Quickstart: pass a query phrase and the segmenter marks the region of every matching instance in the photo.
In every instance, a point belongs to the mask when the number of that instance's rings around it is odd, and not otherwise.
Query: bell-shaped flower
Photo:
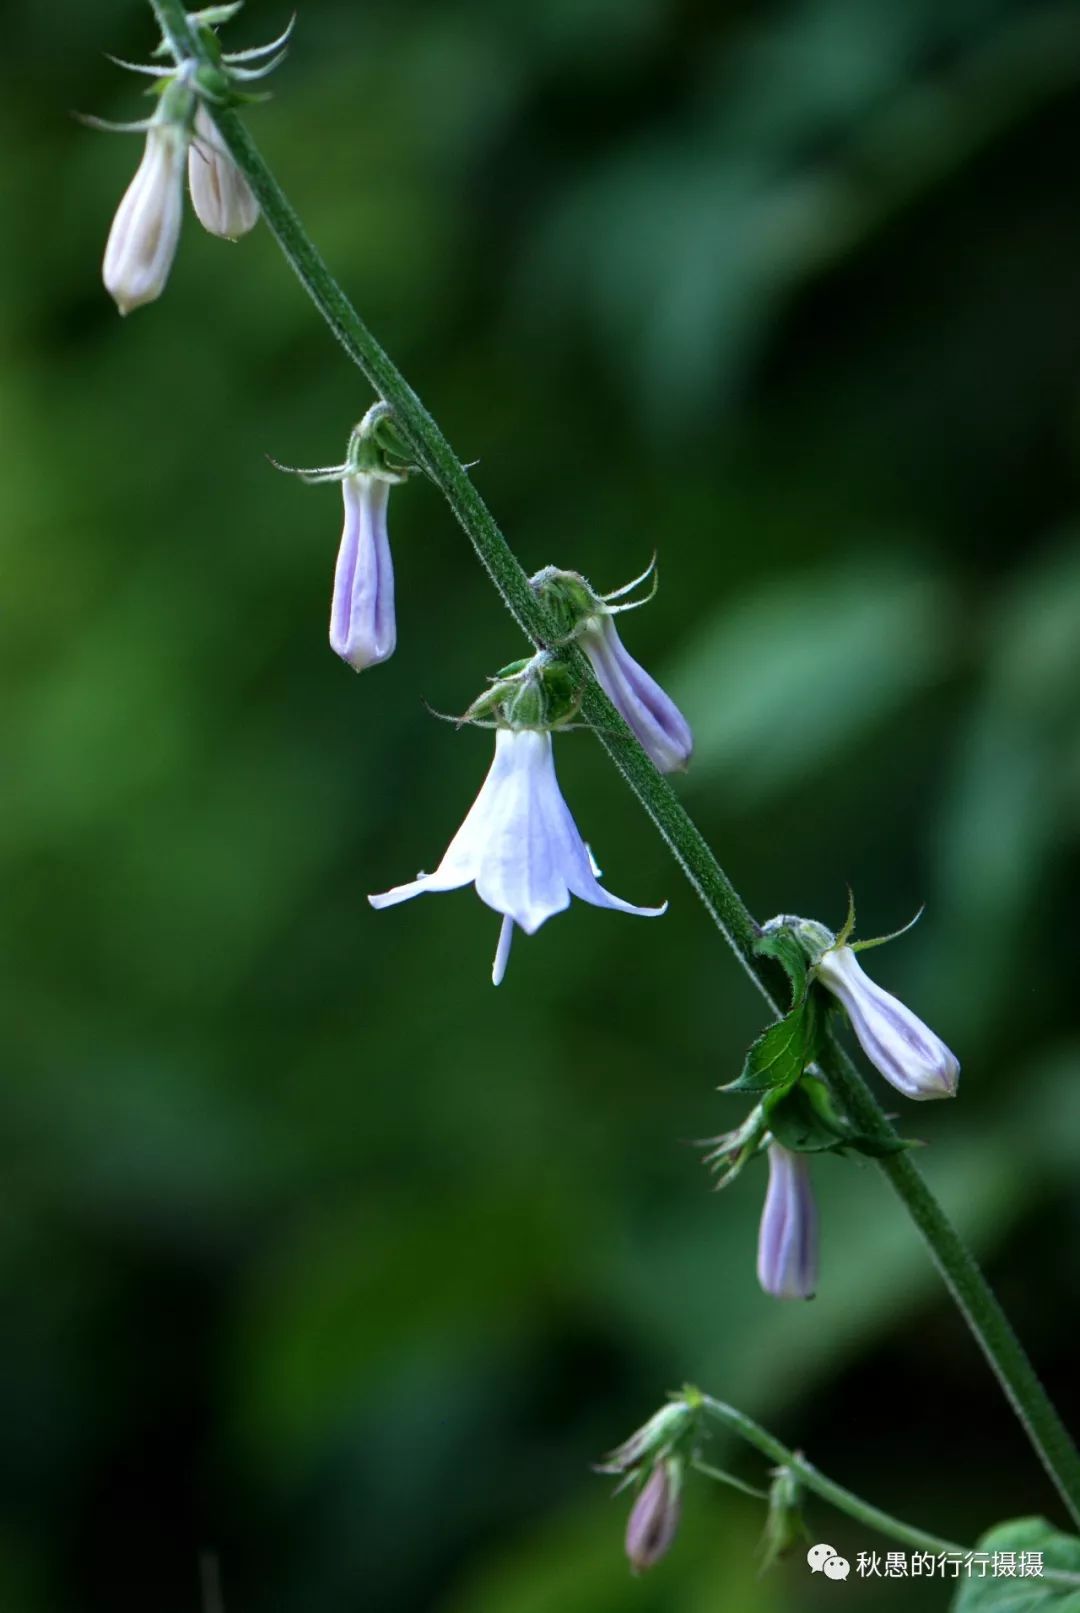
[[[638,1495],[629,1515],[625,1539],[625,1549],[632,1570],[636,1574],[652,1568],[669,1550],[675,1539],[681,1517],[681,1462],[676,1458],[666,1458],[657,1462]]]
[[[183,171],[189,136],[186,125],[167,116],[154,119],[147,128],[144,155],[114,217],[103,259],[103,281],[122,315],[157,299],[164,290],[177,248],[183,211]]]
[[[481,791],[435,871],[368,899],[375,908],[389,907],[423,893],[449,891],[473,882],[482,901],[504,916],[491,977],[499,985],[507,965],[515,925],[531,935],[551,916],[567,908],[573,895],[593,905],[642,916],[657,916],[667,908],[637,907],[611,894],[598,881],[599,872],[563,800],[556,777],[550,731],[500,727],[496,734],[495,757]]]
[[[841,943],[825,951],[816,964],[816,979],[840,1000],[847,1013],[854,1032],[867,1058],[892,1085],[909,1098],[920,1100],[951,1097],[956,1093],[960,1069],[959,1061],[939,1037],[905,1005],[874,982],[863,970],[853,948]]]
[[[607,595],[598,595],[580,574],[546,567],[531,579],[532,586],[566,633],[586,654],[600,685],[656,766],[663,774],[687,769],[693,752],[693,736],[684,715],[661,687],[627,651],[616,628],[615,615],[644,605],[653,594],[634,602],[614,603],[646,580],[655,568],[652,564],[642,576]]]
[[[792,1152],[774,1141],[768,1146],[769,1180],[759,1233],[757,1272],[760,1285],[766,1293],[780,1299],[810,1299],[815,1294],[818,1272],[818,1235],[816,1207],[810,1182],[808,1161],[806,1155]]]
[[[259,205],[247,180],[223,145],[216,126],[201,101],[195,114],[194,134],[188,153],[188,185],[193,208],[204,228],[215,236],[234,240],[250,231],[259,218]]]

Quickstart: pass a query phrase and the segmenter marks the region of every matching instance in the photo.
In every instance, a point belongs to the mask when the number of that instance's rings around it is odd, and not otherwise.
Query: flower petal
[[[923,1100],[955,1096],[960,1070],[959,1060],[936,1034],[905,1005],[866,975],[852,949],[844,945],[827,950],[817,965],[818,978],[843,1003],[856,1036],[868,1059],[891,1084],[910,1099]]]
[[[498,987],[504,977],[509,958],[513,936],[514,922],[510,915],[505,915],[502,922],[492,972],[492,983]]]
[[[555,774],[550,733],[531,730],[499,730],[496,739],[496,759],[489,776],[493,796],[485,825],[485,835],[475,884],[480,898],[497,911],[511,916],[528,935],[534,933],[546,919],[570,905],[570,891],[563,866],[562,847],[549,831],[552,799],[562,805]]]
[[[148,129],[143,158],[116,212],[106,246],[103,263],[103,282],[122,314],[158,298],[164,289],[178,245],[183,209],[183,168],[187,145],[187,132],[169,121],[154,122]]]
[[[809,1177],[809,1167],[805,1155],[793,1153],[773,1141],[768,1148],[769,1182],[760,1227],[758,1251],[758,1279],[763,1290],[774,1297],[805,1299],[813,1297],[817,1282],[817,1214]]]
[[[547,798],[545,803],[549,818],[548,831],[551,843],[559,848],[559,857],[571,893],[592,905],[639,916],[661,916],[667,909],[667,902],[656,908],[634,905],[614,895],[598,882],[598,867],[590,849],[581,836],[556,783],[554,796]]]
[[[581,645],[588,655],[598,681],[660,771],[665,773],[686,770],[692,757],[693,741],[691,729],[679,709],[662,688],[629,653],[623,645],[612,615],[597,618],[597,625],[582,635]]]
[[[358,672],[388,659],[396,647],[393,568],[387,528],[387,505],[391,483],[383,478],[359,471],[342,479],[345,519],[335,571],[329,638],[335,652]]]

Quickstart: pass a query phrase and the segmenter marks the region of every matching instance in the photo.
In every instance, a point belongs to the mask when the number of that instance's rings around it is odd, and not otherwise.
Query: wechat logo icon
[[[845,1580],[850,1575],[850,1564],[847,1559],[840,1557],[832,1546],[825,1543],[817,1543],[807,1553],[807,1561],[812,1573],[824,1573],[826,1577],[835,1580]]]

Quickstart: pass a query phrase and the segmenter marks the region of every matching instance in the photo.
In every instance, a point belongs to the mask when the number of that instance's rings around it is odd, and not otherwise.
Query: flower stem
[[[736,1434],[778,1465],[789,1468],[807,1488],[835,1507],[868,1527],[917,1549],[934,1553],[963,1554],[967,1548],[909,1525],[866,1502],[849,1490],[829,1479],[799,1453],[790,1450],[752,1419],[733,1407],[710,1396],[694,1392],[693,1397],[706,1415],[726,1430]],[[698,1463],[698,1470],[708,1475],[708,1468]]]
[[[929,1533],[892,1516],[824,1475],[800,1453],[792,1451],[755,1421],[737,1409],[696,1390],[688,1389],[685,1393],[687,1400],[727,1431],[734,1433],[778,1465],[790,1469],[805,1487],[839,1510],[868,1527],[920,1551],[963,1557],[972,1549]],[[1076,1587],[1080,1583],[1080,1575],[1044,1568],[1041,1581]],[[696,1471],[723,1482],[731,1482],[729,1475],[710,1468],[706,1463],[698,1461],[693,1464]]]
[[[537,647],[555,643],[559,635],[465,468],[425,406],[357,314],[323,260],[234,109],[210,107],[223,141],[246,177],[289,264],[352,361],[394,411],[395,422],[420,467],[439,488],[518,625]],[[1080,1525],[1080,1457],[981,1271],[907,1153],[896,1153],[878,1161],[927,1243],[940,1272],[1075,1522]],[[582,713],[654,824],[749,976],[776,1013],[782,988],[773,963],[754,954],[758,925],[665,778],[661,776],[594,679],[586,657],[572,644],[561,651],[583,687]],[[860,1129],[882,1138],[896,1134],[849,1056],[834,1041],[821,1063]],[[149,0],[176,60],[193,59],[211,66],[209,54],[190,23],[181,0]]]

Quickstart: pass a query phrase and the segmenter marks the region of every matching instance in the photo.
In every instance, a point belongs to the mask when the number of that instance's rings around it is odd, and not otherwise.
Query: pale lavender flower
[[[686,770],[693,752],[693,738],[689,725],[676,705],[656,681],[628,652],[622,642],[611,611],[606,610],[589,620],[581,632],[578,641],[588,656],[599,683],[659,770],[664,773]]]
[[[188,153],[188,187],[194,211],[206,230],[218,237],[234,240],[252,229],[259,218],[259,205],[245,177],[224,147],[214,122],[200,101],[195,115],[194,134]]]
[[[957,1092],[960,1063],[943,1041],[901,1002],[874,982],[863,970],[852,948],[844,944],[825,951],[816,966],[817,979],[842,1002],[857,1038],[868,1059],[890,1083],[909,1098],[920,1100],[951,1097]]]
[[[177,248],[183,212],[183,170],[189,135],[183,124],[164,117],[148,126],[143,158],[114,216],[103,260],[103,282],[123,315],[158,298],[164,290]]]
[[[760,1285],[766,1293],[781,1299],[808,1299],[814,1296],[818,1275],[817,1214],[809,1177],[809,1166],[805,1155],[792,1152],[772,1141],[768,1148],[769,1182],[760,1226],[757,1269]]]
[[[637,907],[611,894],[598,883],[598,871],[563,799],[556,777],[550,732],[501,728],[497,731],[495,758],[477,798],[435,871],[368,899],[376,909],[391,906],[423,893],[449,891],[473,882],[482,901],[504,916],[491,977],[497,986],[505,973],[515,924],[531,935],[550,917],[568,907],[572,895],[591,904],[642,916],[657,916],[667,908]]]
[[[681,1515],[681,1489],[679,1464],[673,1458],[658,1461],[637,1497],[628,1519],[625,1541],[626,1553],[634,1574],[652,1568],[669,1550],[675,1539]]]
[[[655,559],[641,576],[606,595],[599,595],[580,573],[547,566],[530,578],[531,585],[570,641],[576,641],[588,656],[599,684],[657,767],[663,773],[686,770],[692,757],[693,739],[686,719],[663,689],[626,650],[615,625],[614,616],[639,608],[652,598],[656,588]],[[643,599],[628,602],[624,597],[653,575],[653,591]]]
[[[396,648],[396,622],[394,604],[394,575],[387,528],[387,508],[391,479],[362,470],[345,474],[342,479],[345,520],[335,571],[329,637],[332,649],[357,672],[388,659]]]

